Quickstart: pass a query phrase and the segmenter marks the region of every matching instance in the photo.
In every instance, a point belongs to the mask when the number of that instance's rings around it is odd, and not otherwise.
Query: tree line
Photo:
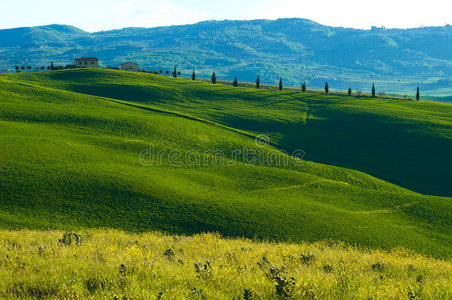
[[[376,97],[376,90],[375,85],[376,84],[372,83],[371,92],[371,97]],[[330,90],[328,82],[325,82],[324,91],[325,94],[329,94]],[[306,82],[303,82],[301,86],[301,90],[304,94],[307,90],[307,86]],[[216,74],[214,71],[212,74],[211,81],[214,84],[218,83],[217,82]],[[232,84],[234,87],[238,87],[239,83],[236,75],[233,80]],[[420,99],[420,89],[418,86],[416,89],[416,100],[419,101]],[[255,87],[260,90],[260,77],[258,76],[255,83]],[[281,92],[283,89],[283,82],[281,76],[280,78],[278,88]],[[354,94],[350,86],[347,91],[347,96],[351,96]],[[192,76],[192,80],[196,80],[196,75],[195,71],[193,71]],[[358,91],[357,90],[356,95],[360,96],[362,92]]]
[[[69,64],[67,67],[58,66],[54,66],[53,61],[49,66],[45,67],[43,66],[39,67],[35,67],[35,70],[58,70],[70,68]],[[34,68],[31,66],[15,66],[16,72],[20,72],[26,70],[31,70]],[[161,68],[160,71],[155,70],[150,72],[142,70],[142,71],[158,75],[159,74],[163,75],[165,72],[165,75],[169,75],[170,71],[168,70],[164,72]],[[172,74],[173,77],[176,78],[181,75],[181,71],[178,71],[175,65]],[[376,97],[376,92],[375,85],[376,84],[372,83],[371,92],[371,97]],[[216,74],[217,73],[213,72],[211,78],[212,84],[217,84],[217,79]],[[258,89],[260,89],[260,78],[258,75],[254,86]],[[301,90],[304,94],[307,90],[306,82],[303,82],[301,86]],[[325,82],[324,90],[325,94],[329,94],[329,86],[328,82]],[[283,81],[281,76],[280,78],[278,88],[281,92],[283,89]],[[421,88],[417,87],[416,92],[416,100],[419,101],[420,99],[420,89]],[[238,87],[239,83],[236,75],[232,84],[234,87]],[[354,94],[350,86],[347,91],[347,96],[351,96]],[[193,70],[191,78],[192,80],[196,80],[196,74],[194,70]],[[355,94],[360,96],[360,91]]]
[[[38,66],[34,67],[30,65],[26,66],[20,66],[16,65],[15,67],[15,71],[19,73],[20,72],[27,70],[29,71],[36,70],[57,70],[70,69],[72,68],[71,65],[68,65],[64,67],[62,66],[55,66],[53,62],[50,65],[46,66]]]

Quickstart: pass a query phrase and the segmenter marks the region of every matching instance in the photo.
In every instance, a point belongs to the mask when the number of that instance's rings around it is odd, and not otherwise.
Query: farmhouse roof
[[[120,66],[128,64],[133,64],[138,66],[138,64],[133,62],[127,62],[120,64]]]
[[[75,58],[76,61],[98,61],[98,58],[96,57],[83,57],[79,58]]]

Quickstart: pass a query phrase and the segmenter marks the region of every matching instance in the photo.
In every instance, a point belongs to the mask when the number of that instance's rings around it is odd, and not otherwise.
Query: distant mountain
[[[30,27],[26,27],[10,29],[0,30],[0,47],[5,48],[15,48],[19,47],[24,48],[31,48],[44,45],[60,46],[72,44],[70,41],[83,36],[89,36],[89,33],[72,26],[62,25],[46,25],[48,26]]]
[[[189,25],[152,28],[135,28],[89,33],[71,26],[57,25],[0,30],[0,69],[12,68],[16,65],[48,65],[52,61],[56,64],[70,64],[77,56],[98,56],[104,66],[115,66],[126,61],[135,61],[145,70],[171,70],[175,64],[187,76],[193,68],[202,76],[208,76],[214,70],[220,79],[232,79],[236,74],[241,81],[254,81],[259,74],[264,83],[276,83],[280,76],[286,85],[298,86],[305,80],[309,87],[321,88],[327,80],[333,89],[346,89],[350,86],[354,89],[368,90],[371,82],[376,82],[377,92],[413,93],[418,84],[424,94],[441,95],[452,95],[452,26],[405,29],[374,28],[365,30],[325,26],[306,19],[280,19],[276,20],[227,21],[210,21]]]

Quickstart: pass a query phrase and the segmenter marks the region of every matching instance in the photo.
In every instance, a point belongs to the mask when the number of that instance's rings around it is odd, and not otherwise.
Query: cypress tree
[[[194,70],[193,69],[192,78],[193,81],[196,80],[196,75]]]
[[[236,75],[235,78],[233,82],[233,86],[236,87],[238,87],[238,83]]]
[[[173,77],[176,78],[177,78],[178,74],[177,71],[176,66],[174,66]]]
[[[375,87],[373,83],[372,85],[372,92],[371,90],[372,94],[372,97],[375,97]]]
[[[417,87],[416,98],[417,101],[421,100],[420,99],[420,91],[419,87]]]
[[[328,94],[329,92],[329,86],[327,82],[326,81],[325,86],[324,90],[325,88],[325,93]]]
[[[304,81],[301,88],[303,93],[306,92],[306,84]]]
[[[256,88],[259,89],[260,87],[260,79],[258,75],[256,82]]]
[[[216,84],[216,76],[215,72],[213,72],[211,81],[212,81],[213,84]]]
[[[283,89],[283,87],[282,78],[280,78],[279,86],[279,90],[282,91]]]
[[[350,87],[348,90],[348,96],[351,96],[352,92],[352,90]]]

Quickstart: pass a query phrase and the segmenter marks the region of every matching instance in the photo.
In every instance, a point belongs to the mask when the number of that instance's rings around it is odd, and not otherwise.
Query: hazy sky
[[[218,20],[229,19],[272,19],[294,17],[307,18],[326,25],[362,28],[370,28],[372,25],[403,28],[425,26],[443,26],[447,23],[452,25],[452,0],[381,0],[377,1],[357,0],[327,0],[323,1],[315,0],[306,1],[302,0],[225,0],[221,1],[215,0],[0,0],[0,8],[2,12],[0,19],[0,28],[7,28],[53,24],[64,24],[73,25],[88,31],[95,31],[128,27],[149,27],[185,24],[214,19]]]

